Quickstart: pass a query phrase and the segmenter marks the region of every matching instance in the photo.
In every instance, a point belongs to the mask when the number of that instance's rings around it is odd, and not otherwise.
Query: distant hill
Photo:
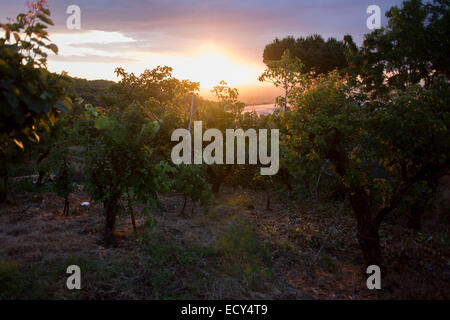
[[[98,105],[102,105],[101,98],[115,82],[107,80],[90,80],[78,78],[71,78],[73,82],[73,88],[76,93],[84,100],[83,103],[87,104]]]
[[[84,100],[83,103],[95,105],[102,105],[101,97],[107,94],[107,92],[112,85],[116,83],[116,82],[108,80],[89,80],[75,77],[71,77],[73,84],[73,90]],[[277,96],[282,95],[282,90],[276,88],[267,84],[258,84],[260,85],[238,86],[239,94],[239,100],[248,105],[273,104]],[[216,100],[215,96],[209,91],[211,90],[202,88],[200,91],[200,95],[206,99],[214,101]]]

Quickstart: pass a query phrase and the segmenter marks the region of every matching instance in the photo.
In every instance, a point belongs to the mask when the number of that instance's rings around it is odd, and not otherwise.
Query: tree
[[[61,153],[57,160],[56,167],[55,184],[55,188],[57,195],[64,198],[64,204],[63,215],[68,216],[70,212],[70,205],[69,196],[74,190],[73,184],[71,180],[72,172],[69,162],[68,157],[68,153],[67,155],[68,150],[64,148],[65,149],[57,149]]]
[[[389,21],[385,28],[378,29],[366,35],[362,47],[350,54],[350,68],[355,76],[359,75],[366,91],[379,98],[387,94],[392,90],[404,89],[413,84],[422,83],[427,87],[431,85],[434,78],[444,75],[450,76],[450,61],[446,53],[450,50],[450,37],[448,32],[450,25],[450,9],[448,0],[436,0],[431,3],[424,4],[421,0],[404,1],[401,8],[394,6],[385,14]]]
[[[72,161],[70,155],[70,147],[74,141],[74,131],[72,127],[74,119],[71,112],[58,117],[50,132],[39,132],[41,136],[40,144],[32,145],[29,149],[32,154],[38,154],[36,165],[39,176],[36,182],[37,186],[41,186],[46,175],[52,173],[54,174],[54,187],[56,194],[64,199],[64,204],[63,215],[68,216],[70,209],[70,203],[69,199],[70,195],[74,190]]]
[[[404,91],[393,93],[389,96],[387,105],[376,100],[371,100],[357,88],[350,86],[346,80],[333,73],[328,76],[308,85],[307,90],[299,92],[294,96],[294,111],[289,115],[286,125],[291,136],[296,138],[290,142],[292,148],[301,157],[321,164],[329,160],[329,168],[339,179],[342,186],[347,192],[357,222],[358,238],[366,266],[373,264],[383,266],[380,243],[379,229],[385,217],[397,208],[410,188],[431,176],[448,170],[450,164],[448,130],[450,126],[450,109],[447,102],[450,97],[449,83],[446,79],[436,80],[428,89],[417,85],[408,86]]]
[[[139,201],[147,204],[150,208],[156,205],[158,201],[158,192],[169,192],[170,184],[167,174],[173,170],[166,162],[155,163],[153,156],[153,149],[149,146],[159,130],[159,122],[150,119],[144,107],[137,105],[132,105],[123,111],[115,113],[112,109],[108,113],[88,105],[86,116],[95,128],[87,142],[87,152],[85,170],[88,180],[87,189],[93,200],[103,202],[105,217],[105,241],[115,243],[113,233],[116,220],[120,212],[120,201],[122,197],[126,198],[133,225],[136,229],[132,203]]]
[[[204,129],[214,128],[220,130],[225,137],[226,129],[235,128],[241,123],[244,104],[238,100],[239,93],[237,89],[229,87],[225,81],[222,81],[210,91],[215,94],[218,102],[211,102],[202,100],[198,108],[197,113],[198,119],[202,120]],[[206,180],[212,185],[211,189],[214,194],[217,194],[225,181],[235,167],[235,165],[212,164],[207,167],[206,174],[207,172]],[[225,143],[222,149],[225,155]]]
[[[216,97],[219,101],[219,102],[223,107],[225,111],[230,111],[233,115],[235,119],[239,118],[245,106],[246,105],[238,100],[239,94],[238,89],[229,87],[226,82],[222,80],[218,85],[213,87],[211,91]]]
[[[173,186],[173,190],[180,193],[184,195],[184,201],[182,209],[180,213],[183,216],[185,216],[185,210],[188,196],[192,201],[192,213],[196,202],[200,202],[201,205],[206,205],[212,198],[212,196],[210,188],[203,177],[202,169],[198,166],[194,165],[186,165],[182,164],[177,167],[177,172],[174,179]]]
[[[260,82],[266,81],[270,82],[277,87],[283,88],[284,92],[284,97],[282,102],[278,101],[278,104],[283,106],[283,111],[285,111],[288,105],[288,98],[290,94],[301,82],[301,81],[304,76],[301,71],[303,67],[303,63],[296,57],[291,57],[290,51],[286,50],[283,54],[280,60],[266,61],[268,67],[264,72],[258,79]]]
[[[289,50],[293,58],[298,58],[303,64],[301,71],[303,73],[312,74],[316,76],[325,74],[336,69],[341,70],[348,66],[347,55],[347,44],[343,41],[339,41],[334,38],[330,38],[325,41],[322,36],[316,34],[309,36],[296,39],[291,36],[281,39],[276,38],[273,42],[265,46],[263,54],[263,60],[266,64],[271,61],[276,61],[281,59],[285,51]]]
[[[6,24],[0,24],[4,31],[4,36],[0,38],[0,106],[0,159],[1,163],[0,180],[0,202],[6,198],[8,173],[7,172],[7,149],[9,145],[14,144],[23,149],[24,141],[28,140],[37,143],[40,139],[37,133],[39,127],[48,128],[53,125],[58,114],[67,111],[71,105],[71,100],[67,95],[63,81],[61,76],[49,73],[46,68],[47,54],[46,49],[58,53],[58,47],[49,41],[47,26],[54,24],[50,18],[50,12],[44,0],[30,3],[28,14],[21,13],[17,16],[16,20]]]
[[[121,100],[124,101],[125,105],[136,102],[141,105],[150,100],[155,100],[162,104],[166,105],[176,99],[182,97],[186,94],[200,90],[199,89],[199,83],[188,81],[190,80],[178,80],[172,76],[173,68],[166,66],[159,66],[153,69],[146,69],[141,75],[137,76],[133,73],[128,73],[122,68],[116,68],[115,71],[116,75],[121,78],[121,80],[118,87],[112,88],[115,90],[120,88]]]
[[[199,83],[188,81],[190,80],[180,80],[172,76],[172,68],[165,66],[159,66],[155,68],[146,70],[141,74],[137,76],[132,73],[128,73],[122,68],[116,68],[115,73],[122,79],[118,84],[114,85],[110,88],[110,93],[105,97],[104,101],[107,106],[114,106],[123,109],[134,103],[144,106],[153,120],[160,119],[160,128],[158,134],[152,142],[152,147],[157,149],[162,159],[168,160],[170,157],[170,138],[174,128],[185,127],[189,120],[189,109],[187,97],[191,98],[193,94],[197,100],[199,98],[194,93],[199,90]]]

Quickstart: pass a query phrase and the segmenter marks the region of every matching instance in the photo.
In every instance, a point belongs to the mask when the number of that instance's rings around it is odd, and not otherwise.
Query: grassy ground
[[[38,194],[26,180],[14,190],[13,202],[0,207],[0,299],[333,299],[380,299],[416,298],[449,299],[449,240],[447,234],[424,234],[404,228],[392,218],[382,229],[384,253],[389,267],[387,279],[382,279],[382,290],[369,291],[365,284],[366,278],[361,269],[360,253],[356,239],[353,217],[348,207],[331,234],[316,262],[312,263],[329,232],[340,203],[335,202],[297,203],[275,200],[270,211],[265,210],[264,195],[242,190],[224,190],[208,210],[197,207],[187,219],[179,216],[183,198],[177,195],[161,196],[162,208],[154,211],[151,222],[144,223],[146,218],[138,217],[138,234],[133,233],[128,216],[120,216],[117,229],[118,248],[104,247],[102,239],[103,214],[101,206],[95,205],[85,210],[79,204],[90,199],[80,190],[71,199],[72,212],[69,217],[61,216],[63,201],[46,188]],[[66,267],[73,264],[81,266],[82,289],[71,291],[66,288]]]

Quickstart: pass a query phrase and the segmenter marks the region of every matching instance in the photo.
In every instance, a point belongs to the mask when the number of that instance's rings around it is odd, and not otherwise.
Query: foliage
[[[216,96],[219,101],[218,103],[204,101],[199,107],[196,114],[199,120],[201,120],[204,130],[211,128],[219,129],[224,137],[226,133],[226,129],[237,128],[241,128],[246,118],[242,114],[244,104],[238,100],[239,93],[237,89],[229,87],[225,81],[221,81],[218,85],[214,87],[212,91]],[[206,172],[207,173],[206,180],[211,184],[213,193],[217,194],[229,175],[238,167],[235,165],[227,165],[213,164],[208,166]],[[225,154],[225,143],[223,146],[223,154]]]
[[[329,169],[339,177],[343,186],[350,194],[350,201],[357,218],[360,243],[367,262],[382,264],[380,260],[378,230],[384,217],[395,209],[410,187],[430,175],[438,174],[447,169],[449,164],[448,153],[450,146],[447,137],[450,123],[449,110],[447,103],[450,91],[446,80],[438,81],[429,89],[418,86],[409,87],[406,91],[391,95],[388,105],[370,100],[336,74],[330,75],[309,86],[295,97],[295,109],[286,124],[291,137],[296,137],[292,144],[293,150],[308,162],[321,164],[329,160]],[[422,134],[417,137],[418,129]]]
[[[303,63],[300,72],[308,74],[312,74],[316,76],[325,74],[336,69],[340,70],[348,67],[347,54],[347,44],[343,41],[339,41],[334,38],[330,38],[325,41],[322,36],[315,34],[310,36],[296,39],[291,36],[281,39],[276,38],[274,41],[266,46],[263,53],[263,60],[269,67],[269,62],[281,60],[286,50],[289,50],[293,59],[297,58]]]
[[[145,70],[139,77],[132,73],[128,73],[122,68],[116,68],[115,73],[122,79],[119,83],[110,87],[109,93],[105,94],[103,101],[106,105],[113,106],[123,109],[134,103],[140,104],[145,107],[147,114],[152,120],[156,120],[161,119],[159,133],[152,142],[152,147],[156,149],[161,161],[170,159],[171,138],[171,134],[174,128],[187,127],[189,120],[189,111],[191,98],[199,88],[199,83],[188,81],[190,80],[180,80],[172,76],[172,68],[165,66],[159,66],[157,68]],[[197,95],[194,100],[198,100]]]
[[[303,63],[298,57],[291,57],[290,51],[286,49],[279,60],[266,61],[267,68],[258,79],[262,82],[265,81],[271,82],[276,87],[283,88],[285,94],[284,98],[278,98],[278,104],[285,110],[288,105],[288,98],[292,91],[301,83],[304,76],[301,71],[303,68]]]
[[[192,82],[188,80],[181,81],[173,77],[172,74],[173,69],[171,67],[163,66],[164,67],[159,66],[151,70],[146,70],[138,77],[132,73],[128,73],[122,68],[116,68],[115,73],[122,78],[120,83],[123,89],[128,93],[129,97],[128,101],[144,103],[151,98],[156,100],[161,103],[168,102],[176,96],[184,93],[188,93],[196,91],[199,89],[199,83]]]
[[[186,204],[186,197],[189,197],[192,201],[194,206],[195,202],[200,202],[201,205],[207,205],[211,201],[212,197],[211,191],[209,186],[203,177],[204,175],[204,170],[200,167],[193,165],[186,165],[182,164],[179,165],[175,174],[173,185],[173,190],[184,195],[185,199],[181,214],[184,215]]]
[[[362,46],[359,50],[355,50],[350,56],[350,69],[355,76],[359,75],[365,89],[378,97],[382,96],[395,89],[404,89],[411,85],[423,82],[426,87],[431,85],[434,78],[444,75],[450,76],[448,54],[450,41],[448,32],[450,25],[450,9],[448,0],[439,0],[425,4],[419,0],[404,1],[401,8],[394,6],[385,15],[389,19],[386,27],[374,31],[366,35]]]
[[[69,196],[75,189],[74,183],[72,182],[73,172],[70,161],[69,156],[69,150],[67,145],[58,145],[53,148],[50,154],[47,165],[50,164],[52,165],[52,169],[55,173],[55,180],[54,187],[57,195],[64,198],[65,202],[63,213],[65,216],[69,215]],[[61,141],[60,144],[62,144],[66,141]]]
[[[111,95],[110,89],[114,84],[114,82],[106,80],[89,80],[77,78],[71,78],[72,86],[74,90],[78,97],[80,97],[85,104],[91,104],[95,106],[103,106],[105,101],[109,99],[110,93]]]
[[[226,82],[222,80],[220,83],[211,90],[219,101],[221,106],[223,106],[225,111],[230,111],[236,119],[242,112],[244,108],[244,104],[238,101],[239,94],[237,89],[229,87]]]
[[[57,52],[57,47],[48,40],[47,25],[53,25],[43,0],[31,5],[28,14],[19,15],[15,21],[1,26],[6,33],[0,40],[0,161],[0,201],[7,190],[7,158],[16,160],[22,156],[34,159],[41,178],[44,174],[53,173],[56,193],[65,199],[65,215],[69,212],[69,197],[73,189],[71,149],[82,150],[87,191],[94,201],[103,203],[106,220],[106,234],[112,234],[118,214],[127,211],[136,230],[134,211],[138,204],[144,204],[143,214],[149,214],[158,203],[159,194],[174,191],[184,195],[183,214],[188,198],[205,206],[226,182],[237,188],[253,188],[266,193],[268,210],[273,193],[288,197],[318,199],[318,188],[325,174],[327,188],[339,194],[346,193],[356,218],[358,238],[366,263],[383,265],[380,241],[382,221],[401,205],[411,209],[419,201],[431,200],[438,180],[449,168],[449,138],[450,114],[448,103],[450,99],[448,50],[449,4],[447,0],[439,0],[425,4],[418,0],[406,0],[400,8],[394,7],[387,12],[388,25],[367,35],[360,49],[347,34],[342,42],[332,38],[326,40],[317,35],[296,39],[290,36],[267,45],[264,51],[264,62],[268,67],[258,79],[284,89],[284,96],[277,99],[279,106],[290,107],[290,112],[275,111],[272,115],[259,116],[255,113],[243,113],[245,105],[239,101],[239,91],[222,81],[212,89],[218,101],[209,101],[198,96],[199,83],[175,78],[171,67],[159,66],[136,75],[117,67],[118,83],[74,79],[69,85],[67,76],[51,74],[46,69],[47,51]],[[257,167],[244,165],[172,166],[167,163],[172,145],[171,134],[175,128],[188,128],[194,120],[202,120],[204,129],[217,128],[225,135],[225,130],[234,128],[253,129],[279,128],[280,132],[280,170],[276,176],[261,176]],[[264,270],[265,249],[250,229],[240,223],[232,223],[216,246],[226,265],[234,269],[236,256],[252,275],[260,264]],[[136,239],[143,245],[149,239],[148,231],[154,229],[157,222],[151,215],[144,224],[145,232]],[[182,264],[191,264],[197,257],[187,252],[179,259]],[[37,187],[23,180],[21,188],[34,192]],[[164,283],[166,271],[161,268],[160,284]],[[242,209],[255,208],[252,203]]]
[[[345,36],[341,49],[345,51],[350,65],[341,69],[349,74],[345,76],[336,71],[324,76],[308,67],[299,70],[310,73],[286,82],[294,89],[285,95],[285,102],[289,96],[294,112],[285,114],[276,112],[271,116],[282,132],[280,172],[286,167],[291,180],[316,182],[316,191],[322,173],[326,173],[337,186],[349,193],[349,198],[357,219],[359,241],[367,264],[382,264],[378,230],[385,217],[399,206],[409,194],[420,194],[429,197],[435,188],[437,181],[449,168],[448,151],[448,106],[449,82],[444,76],[448,73],[445,53],[448,45],[448,1],[437,1],[425,4],[418,0],[404,1],[401,8],[393,7],[387,12],[388,26],[366,35],[362,48],[357,47],[350,36]],[[291,36],[281,41],[277,39],[265,48],[264,63],[270,55],[280,60],[283,50],[290,50],[296,58],[297,43]],[[307,56],[302,62],[310,66]],[[320,49],[313,52],[320,57]],[[307,40],[313,42],[313,36]]]
[[[58,113],[70,109],[71,101],[67,96],[60,76],[49,73],[46,69],[47,49],[57,53],[58,49],[56,45],[50,42],[48,37],[47,26],[53,24],[50,18],[50,12],[46,7],[46,1],[42,0],[30,4],[30,9],[27,14],[19,14],[14,22],[0,25],[5,31],[4,37],[0,38],[0,85],[2,89],[0,95],[0,102],[2,106],[0,116],[0,149],[4,152],[7,145],[13,142],[23,149],[23,141],[27,139],[37,143],[40,139],[36,132],[39,126],[47,127],[53,124]]]
[[[111,232],[114,228],[116,217],[119,213],[119,200],[125,194],[129,200],[144,202],[149,206],[157,205],[157,192],[168,192],[169,188],[167,173],[171,171],[170,166],[164,162],[158,163],[153,163],[153,150],[148,145],[156,135],[159,129],[159,122],[150,119],[142,106],[132,105],[119,114],[102,112],[99,108],[88,106],[86,115],[93,123],[95,130],[88,143],[85,172],[88,178],[88,191],[93,199],[104,203],[106,219],[106,231]]]
[[[29,3],[29,10],[27,14],[19,14],[15,20],[5,24],[0,24],[0,28],[4,29],[4,34],[0,39],[0,154],[0,203],[6,199],[8,191],[8,155],[11,151],[10,146],[15,144],[23,150],[25,141],[39,142],[40,138],[37,132],[40,126],[49,130],[49,126],[54,124],[57,115],[61,112],[66,112],[71,106],[71,100],[66,94],[64,77],[52,74],[46,70],[47,51],[59,52],[57,46],[50,42],[46,29],[48,25],[53,25],[45,0]]]

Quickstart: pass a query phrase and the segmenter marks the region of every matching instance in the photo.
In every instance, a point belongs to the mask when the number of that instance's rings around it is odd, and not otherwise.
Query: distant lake
[[[243,113],[248,112],[256,111],[257,114],[270,114],[274,112],[274,111],[277,107],[275,103],[270,103],[272,104],[261,104],[251,105],[245,106]]]

